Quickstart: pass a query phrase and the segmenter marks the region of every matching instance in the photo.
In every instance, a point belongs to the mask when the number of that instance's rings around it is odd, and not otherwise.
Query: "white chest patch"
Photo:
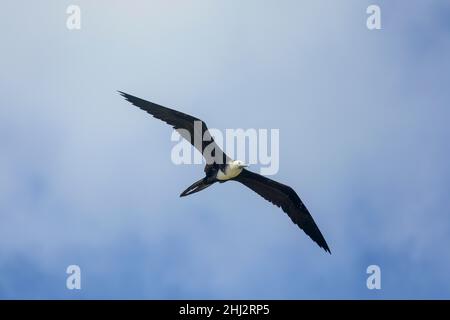
[[[217,176],[216,176],[218,180],[222,180],[222,181],[231,179],[237,176],[241,173],[243,169],[239,167],[232,164],[229,164],[226,168],[224,173],[222,170],[220,170],[218,171]]]

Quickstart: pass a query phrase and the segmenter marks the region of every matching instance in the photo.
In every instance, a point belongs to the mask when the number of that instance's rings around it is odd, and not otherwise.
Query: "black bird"
[[[290,187],[245,169],[246,165],[241,161],[231,159],[220,149],[211,136],[205,123],[201,120],[183,113],[139,98],[120,91],[118,91],[125,99],[154,117],[163,121],[170,125],[179,132],[181,136],[190,142],[195,148],[201,152],[206,161],[205,171],[205,177],[196,182],[182,192],[180,196],[183,197],[200,191],[208,187],[217,182],[222,183],[231,180],[238,181],[254,191],[261,196],[286,212],[293,222],[297,225],[314,241],[327,252],[332,254],[324,238],[309,212],[295,191]]]

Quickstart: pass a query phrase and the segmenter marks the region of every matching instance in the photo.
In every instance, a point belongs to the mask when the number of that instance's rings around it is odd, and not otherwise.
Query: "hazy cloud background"
[[[0,298],[436,298],[450,298],[450,201],[449,138],[450,6],[447,1],[266,1],[202,1],[13,1],[1,3],[0,24],[2,47],[0,58]],[[181,199],[177,195],[201,175],[202,166],[175,166],[170,162],[171,129],[125,102],[114,90],[122,90],[197,116],[216,128],[280,128],[280,172],[275,178],[294,187],[306,203],[334,252],[329,257],[305,236],[281,211],[236,183],[217,185],[197,195]],[[373,2],[382,6],[382,31],[369,31],[366,27],[366,7]],[[365,270],[369,264],[379,264],[382,270],[382,291],[367,291]],[[78,264],[82,270],[82,291],[65,289],[67,265]],[[66,9],[72,3],[82,7],[82,30],[66,30]]]

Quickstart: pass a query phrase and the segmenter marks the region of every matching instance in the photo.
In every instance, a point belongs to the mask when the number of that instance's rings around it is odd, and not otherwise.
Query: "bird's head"
[[[249,166],[242,161],[240,160],[236,160],[232,162],[233,165],[241,169],[246,168],[244,167],[248,167]]]

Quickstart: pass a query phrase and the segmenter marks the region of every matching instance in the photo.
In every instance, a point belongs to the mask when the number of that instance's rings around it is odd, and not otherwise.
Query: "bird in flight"
[[[154,117],[163,121],[172,126],[184,138],[192,144],[205,158],[206,164],[204,169],[205,177],[194,183],[181,193],[180,197],[184,197],[200,191],[212,185],[217,182],[222,183],[229,181],[236,181],[241,183],[255,192],[268,201],[282,209],[298,227],[302,229],[308,236],[327,252],[331,254],[329,247],[320,231],[308,210],[294,190],[290,187],[253,172],[246,169],[247,165],[243,161],[230,159],[214,141],[213,137],[210,134],[206,125],[202,120],[178,111],[147,101],[126,93],[118,91],[125,99],[134,105],[145,111]]]

